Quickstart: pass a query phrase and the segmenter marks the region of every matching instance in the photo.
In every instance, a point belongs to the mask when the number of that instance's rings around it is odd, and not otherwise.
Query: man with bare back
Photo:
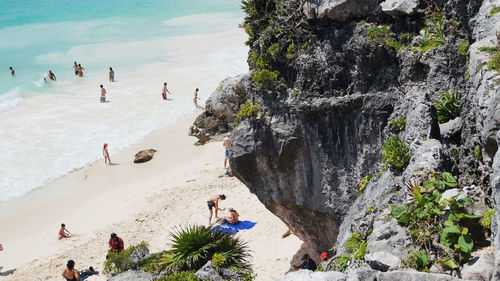
[[[214,196],[207,201],[207,204],[210,212],[209,221],[210,226],[211,224],[211,219],[213,214],[213,210],[211,209],[215,208],[215,218],[218,218],[218,210],[225,211],[225,208],[221,209],[220,207],[219,209],[219,200],[225,200],[226,198],[227,197],[223,194],[221,194],[219,195]]]

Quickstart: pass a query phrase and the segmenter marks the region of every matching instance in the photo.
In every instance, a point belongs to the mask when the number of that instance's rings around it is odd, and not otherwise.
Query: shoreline
[[[187,224],[208,225],[208,215],[205,202],[208,197],[216,193],[229,194],[224,206],[237,208],[244,220],[257,221],[255,229],[243,231],[240,235],[248,243],[253,255],[254,270],[261,276],[256,280],[267,280],[277,278],[288,270],[291,259],[302,243],[296,236],[280,239],[287,227],[276,217],[240,182],[235,178],[218,177],[223,174],[223,149],[220,142],[211,142],[201,146],[195,146],[196,138],[187,135],[188,129],[197,114],[193,114],[162,129],[157,130],[138,142],[112,155],[111,160],[119,165],[104,165],[102,159],[89,166],[66,175],[22,200],[29,208],[15,212],[7,217],[0,218],[0,222],[3,226],[0,235],[4,249],[0,256],[0,265],[4,266],[2,272],[17,267],[16,273],[0,280],[33,280],[34,273],[41,271],[45,275],[44,280],[52,280],[59,276],[67,259],[74,259],[79,269],[91,266],[102,270],[109,232],[117,232],[125,241],[126,247],[144,241],[149,243],[151,252],[167,249],[169,234],[175,227]],[[151,161],[139,164],[133,164],[134,154],[140,150],[151,148],[159,150]],[[69,239],[57,240],[57,231],[62,222],[75,235]],[[106,280],[105,276],[93,276],[88,280]],[[36,201],[49,193],[52,197]],[[159,227],[165,231],[158,232]]]

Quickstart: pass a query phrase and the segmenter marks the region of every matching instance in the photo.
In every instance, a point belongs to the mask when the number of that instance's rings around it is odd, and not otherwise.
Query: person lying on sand
[[[63,277],[68,281],[79,281],[81,280],[80,277],[78,270],[77,271],[74,267],[75,263],[73,260],[69,260],[67,263],[67,267],[62,274]]]
[[[54,80],[52,81],[56,81],[56,77],[54,73],[50,70],[49,69],[48,75],[49,79]]]
[[[220,220],[219,222],[221,223],[226,222],[230,224],[235,225],[239,223],[239,213],[235,210],[233,208],[229,208],[230,216],[225,217]]]
[[[65,223],[61,224],[61,227],[59,231],[59,239],[66,238],[67,238],[71,237],[71,233],[65,228],[65,224],[63,224]]]
[[[211,209],[215,208],[215,218],[218,218],[218,212],[219,210],[224,211],[225,209],[226,208],[221,209],[220,207],[219,209],[219,200],[225,200],[226,198],[227,197],[223,194],[212,197],[207,202],[210,214],[209,219],[209,225],[211,225],[211,219],[213,214],[213,210]]]

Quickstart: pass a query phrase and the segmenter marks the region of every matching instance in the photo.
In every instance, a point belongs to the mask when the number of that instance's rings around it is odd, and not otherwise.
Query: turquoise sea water
[[[239,0],[66,0],[0,0],[0,155],[0,201],[20,197],[60,176],[89,164],[101,157],[102,142],[109,142],[111,154],[132,144],[156,130],[195,110],[192,101],[192,91],[199,86],[202,99],[206,98],[223,78],[247,72],[246,57],[248,49],[244,45],[244,35],[238,27],[243,17]],[[160,94],[162,84],[166,80],[175,96],[171,103],[161,103]],[[99,84],[105,84],[111,103],[99,104]],[[74,76],[73,61],[80,62],[85,69],[83,78]],[[107,73],[110,65],[115,71],[117,83],[108,83]],[[57,82],[42,80],[50,69],[57,75]],[[15,76],[10,76],[9,65],[15,69]]]

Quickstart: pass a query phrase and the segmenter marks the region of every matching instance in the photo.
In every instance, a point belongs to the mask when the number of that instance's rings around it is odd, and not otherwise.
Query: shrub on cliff
[[[454,90],[450,90],[441,95],[441,101],[434,104],[435,105],[437,112],[438,121],[440,124],[445,123],[459,116],[460,116],[460,104],[461,94]]]
[[[241,107],[240,111],[237,112],[237,116],[234,121],[234,126],[238,126],[241,121],[246,119],[253,118],[254,118],[263,114],[262,112],[259,104],[255,104],[249,101],[246,101]]]
[[[395,119],[391,120],[390,127],[390,128],[393,132],[398,133],[405,129],[406,123],[406,119],[403,117],[398,118],[400,119]]]
[[[278,71],[271,71],[267,69],[263,69],[259,71],[255,71],[253,74],[252,81],[260,85],[265,88],[269,88],[277,81],[279,73]]]
[[[118,253],[116,252],[109,252],[108,257],[104,264],[103,273],[118,273],[126,271],[132,268],[134,260],[133,261],[132,255],[137,251],[143,251],[144,248],[147,248],[148,244],[144,241],[137,245],[133,245],[122,251]]]
[[[176,272],[172,274],[167,276],[163,276],[155,281],[198,281],[200,280],[196,275],[189,271],[182,271],[180,272]]]
[[[185,228],[181,228],[175,232],[171,233],[172,249],[167,251],[165,255],[160,262],[168,268],[178,270],[197,270],[210,261],[215,253],[217,253],[226,259],[224,265],[228,267],[235,266],[244,268],[248,267],[246,259],[248,255],[246,243],[242,242],[238,237],[234,237],[229,232],[223,233],[219,230],[203,226],[189,226]]]
[[[361,234],[357,232],[353,232],[348,239],[344,247],[346,251],[340,256],[335,259],[334,266],[337,270],[344,271],[348,267],[351,262],[363,260],[366,252],[367,244],[366,240],[362,239]]]
[[[408,165],[411,155],[407,146],[402,140],[400,140],[398,136],[393,136],[395,137],[390,138],[384,143],[382,152],[384,164],[383,165],[384,168],[390,168],[397,171],[402,171]]]

